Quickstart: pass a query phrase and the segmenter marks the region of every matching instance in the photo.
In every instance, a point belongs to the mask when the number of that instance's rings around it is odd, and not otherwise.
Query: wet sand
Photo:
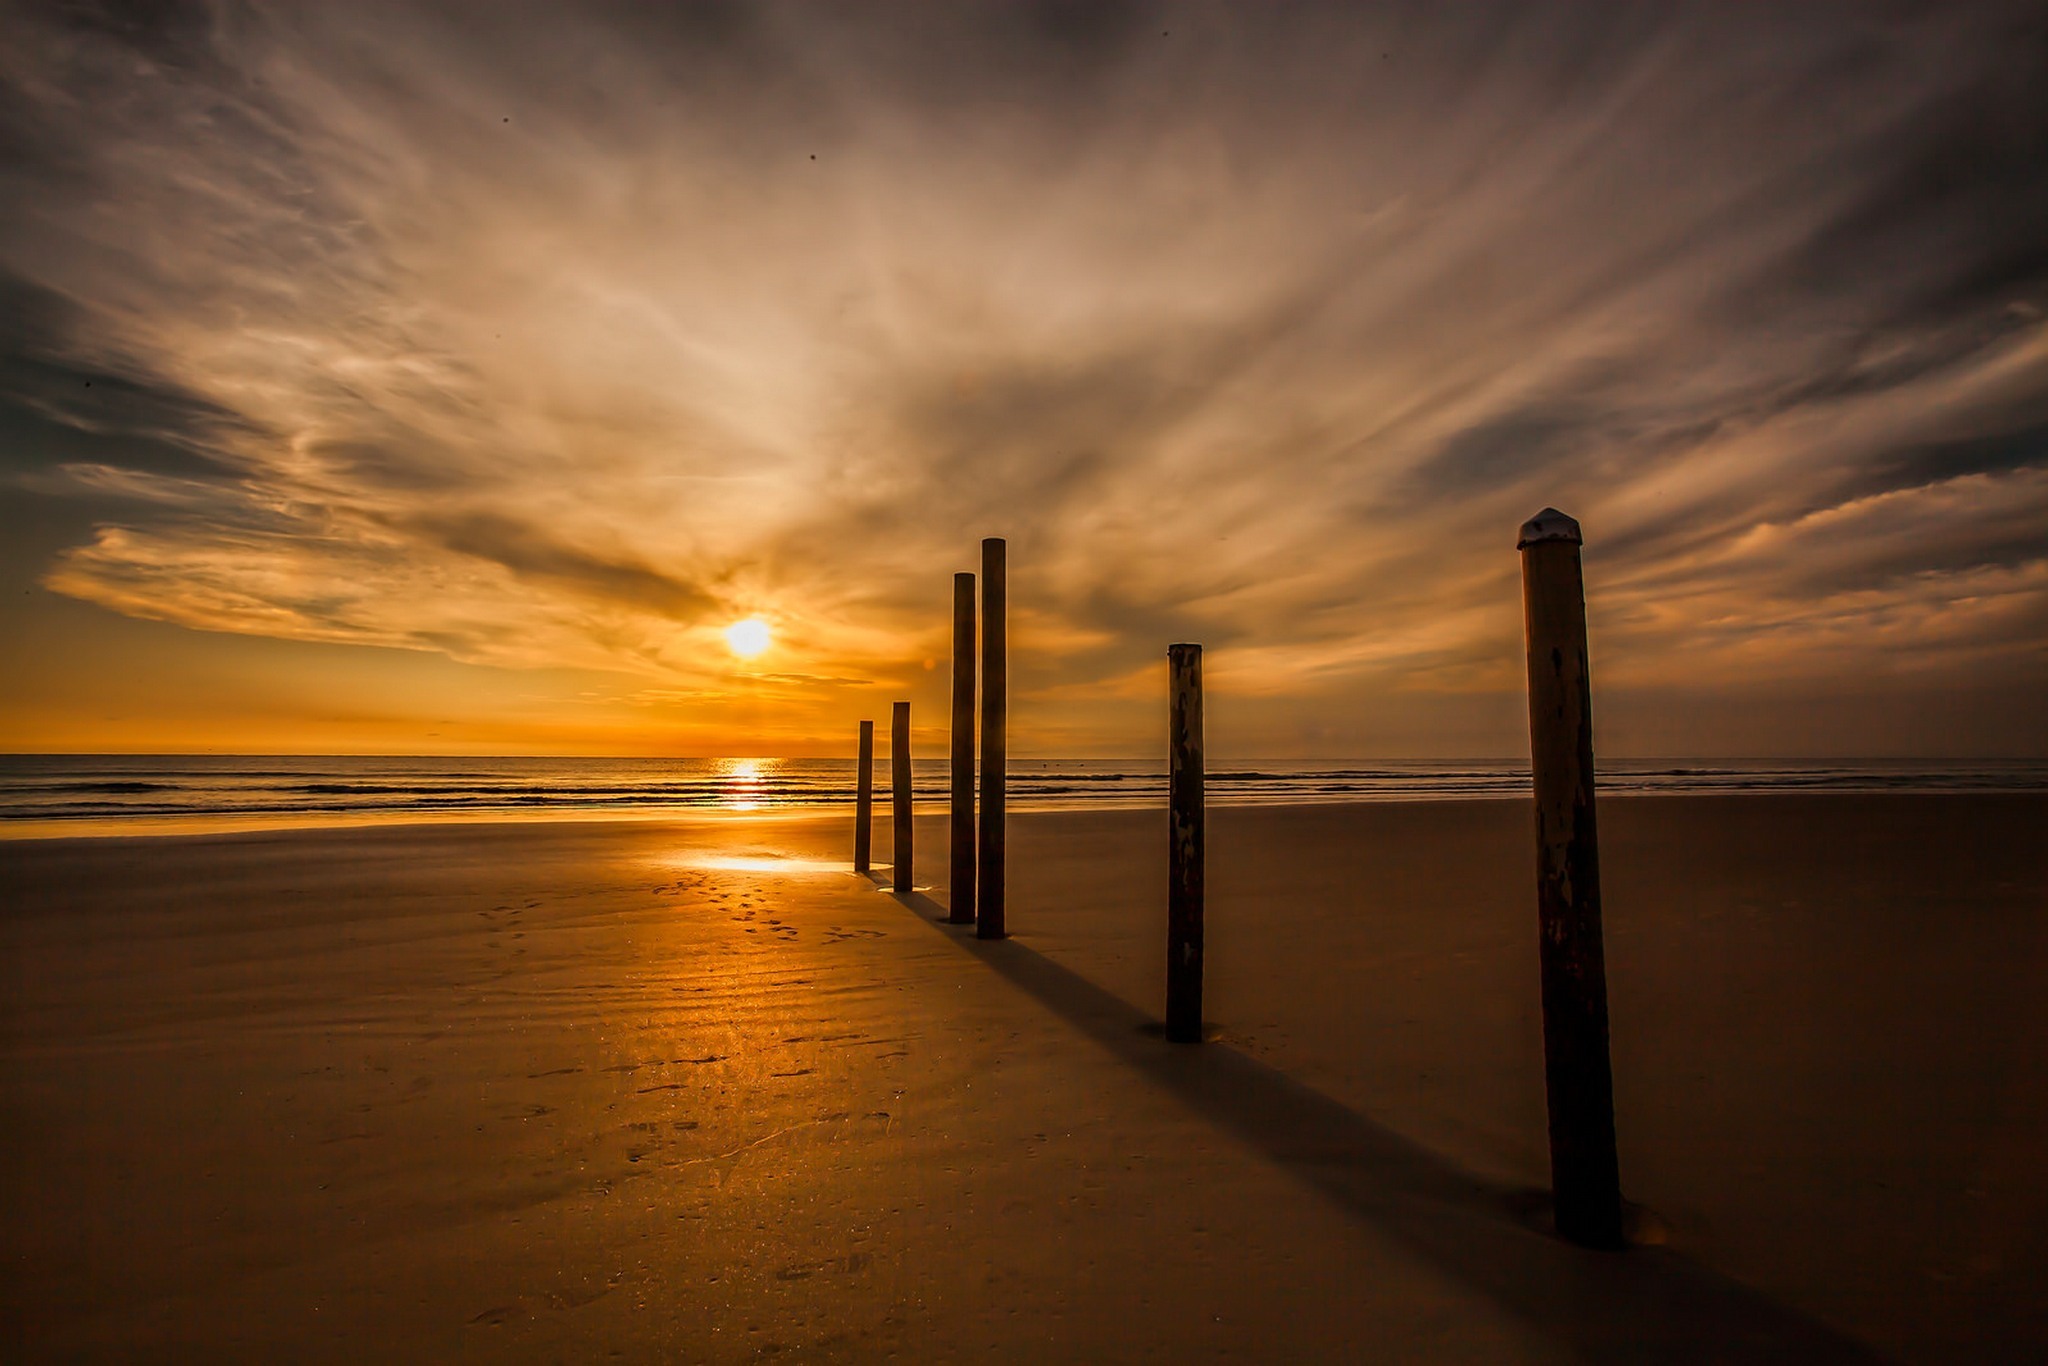
[[[1176,1049],[1158,1037],[1164,876],[1163,812],[1048,813],[1012,817],[1011,941],[989,946],[941,924],[943,889],[899,899],[845,868],[845,818],[357,829],[0,844],[2,1339],[10,1359],[663,1359],[1817,1360],[2011,1360],[2048,1349],[2048,871],[2042,798],[1774,797],[1611,800],[1602,805],[1622,1176],[1655,1245],[1617,1256],[1569,1249],[1543,1232],[1544,1147],[1526,808],[1502,801],[1212,812],[1208,1047]],[[944,821],[919,826],[920,864],[943,882]]]

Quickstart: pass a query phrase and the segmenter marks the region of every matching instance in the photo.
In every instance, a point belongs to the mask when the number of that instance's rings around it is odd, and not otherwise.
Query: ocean
[[[492,816],[763,812],[851,806],[855,798],[855,764],[851,759],[697,759],[384,756],[0,756],[0,833],[55,833],[85,825],[226,825]],[[2048,760],[1606,760],[1599,767],[1599,790],[1611,794],[1841,792],[1980,792],[2048,790]],[[1208,799],[1214,806],[1521,797],[1529,791],[1527,761],[1298,762],[1218,765],[1205,776]],[[1012,810],[1164,805],[1167,784],[1164,761],[1012,759],[1008,772]],[[936,812],[947,800],[947,763],[943,758],[914,761],[915,804]],[[877,808],[889,805],[889,771],[882,757],[875,773]]]

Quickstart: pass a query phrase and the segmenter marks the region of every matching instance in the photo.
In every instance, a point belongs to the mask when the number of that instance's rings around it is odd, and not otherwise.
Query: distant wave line
[[[229,756],[29,756],[0,756],[0,821],[114,821],[154,818],[433,817],[444,814],[765,812],[848,808],[855,798],[854,761],[511,758],[252,756],[245,767]],[[2048,790],[2048,761],[1661,760],[1610,761],[1599,771],[1599,789],[1613,795],[1835,792],[2020,792]],[[1205,775],[1210,802],[1222,806],[1510,798],[1528,793],[1527,762],[1510,760],[1262,764],[1223,768]],[[1013,760],[1008,777],[1012,809],[1130,808],[1165,802],[1166,768],[1154,761]],[[920,810],[942,811],[948,795],[948,761],[941,757],[913,760],[913,791]],[[879,809],[890,803],[887,760],[876,765],[873,797]]]

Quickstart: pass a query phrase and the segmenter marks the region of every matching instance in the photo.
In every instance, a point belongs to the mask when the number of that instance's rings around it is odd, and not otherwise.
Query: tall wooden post
[[[952,708],[950,738],[950,881],[948,922],[971,923],[976,919],[975,875],[975,760],[976,626],[975,575],[969,571],[954,574],[952,680]]]
[[[1623,1239],[1614,1118],[1599,884],[1590,688],[1579,524],[1548,507],[1521,527],[1517,545],[1522,554],[1534,797],[1537,837],[1541,983],[1549,1128],[1556,1223],[1560,1235],[1587,1246],[1620,1247]]]
[[[982,696],[980,743],[981,785],[978,850],[977,938],[994,939],[1005,937],[1005,819],[1007,747],[1006,542],[999,537],[982,540],[981,590]]]
[[[896,893],[907,893],[913,890],[913,824],[910,737],[910,702],[900,701],[893,704],[891,749],[892,772],[893,858],[892,885]]]
[[[1167,950],[1166,1036],[1173,1042],[1199,1043],[1202,1036],[1203,925],[1205,890],[1204,728],[1200,644],[1173,644],[1168,651],[1171,694],[1169,744],[1170,867]]]
[[[870,867],[872,824],[872,777],[874,742],[874,721],[864,720],[859,723],[856,802],[856,821],[854,843],[854,869],[856,873],[867,873]]]

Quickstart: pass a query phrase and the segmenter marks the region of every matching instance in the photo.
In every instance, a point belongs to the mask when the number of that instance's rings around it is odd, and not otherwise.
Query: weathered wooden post
[[[999,537],[982,540],[981,592],[982,694],[980,743],[981,787],[978,851],[977,938],[994,939],[1005,937],[1005,821],[1007,752],[1006,569],[1006,542]]]
[[[1541,984],[1549,1129],[1556,1225],[1561,1236],[1591,1247],[1619,1247],[1623,1244],[1600,905],[1590,687],[1579,526],[1572,518],[1548,507],[1522,526],[1517,544],[1522,553],[1534,799],[1537,833]]]
[[[1169,741],[1170,866],[1167,949],[1167,1037],[1174,1042],[1199,1043],[1202,1036],[1202,1003],[1205,829],[1203,709],[1200,644],[1172,644],[1168,651],[1171,695]]]
[[[971,923],[976,919],[975,876],[975,741],[974,728],[976,677],[975,653],[976,635],[975,574],[958,571],[954,576],[952,680],[952,710],[950,740],[950,881],[948,922]]]
[[[893,890],[899,894],[913,891],[913,825],[910,737],[910,702],[900,701],[893,704],[892,739]]]
[[[854,871],[865,874],[870,869],[872,822],[872,777],[874,738],[874,721],[864,720],[859,723],[856,802],[856,823],[854,843]]]

